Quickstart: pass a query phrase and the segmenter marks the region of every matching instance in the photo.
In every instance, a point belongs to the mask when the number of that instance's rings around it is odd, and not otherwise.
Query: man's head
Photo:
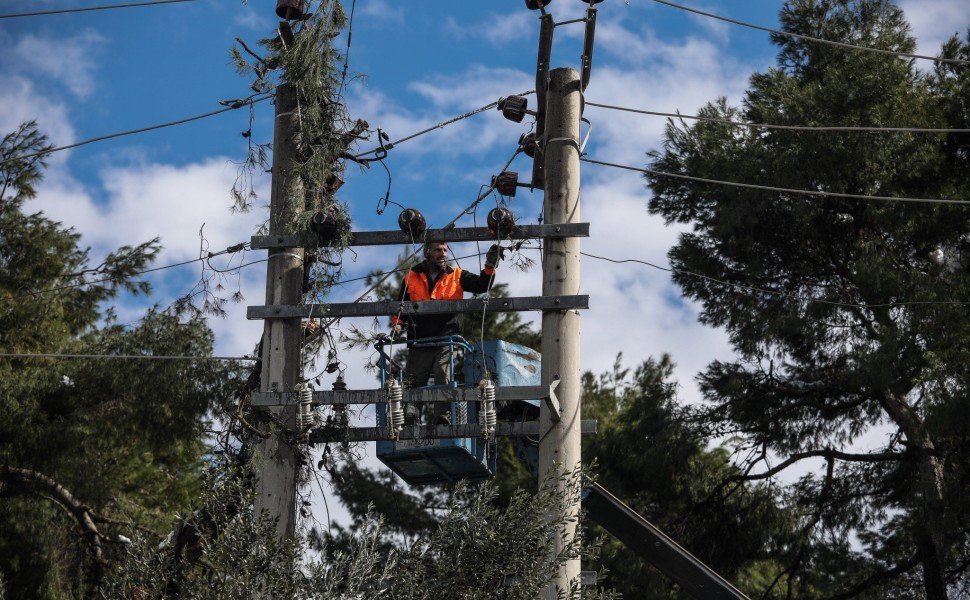
[[[448,264],[448,244],[445,242],[428,242],[425,247],[424,255],[427,260],[441,270]]]

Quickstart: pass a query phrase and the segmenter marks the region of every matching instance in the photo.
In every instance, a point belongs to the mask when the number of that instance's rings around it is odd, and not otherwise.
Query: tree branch
[[[34,488],[41,492],[39,495],[52,501],[63,508],[75,521],[85,538],[89,542],[96,567],[95,577],[99,580],[105,564],[102,545],[102,535],[94,522],[100,518],[93,509],[86,505],[71,494],[68,490],[53,479],[39,472],[7,465],[0,465],[0,491],[8,486],[19,492],[25,491],[29,488]]]
[[[890,452],[867,454],[853,454],[829,449],[808,451],[794,454],[784,461],[762,473],[737,475],[731,477],[726,481],[744,481],[761,480],[769,478],[798,462],[805,459],[818,457],[849,462],[884,462],[916,459],[908,453],[896,453]]]

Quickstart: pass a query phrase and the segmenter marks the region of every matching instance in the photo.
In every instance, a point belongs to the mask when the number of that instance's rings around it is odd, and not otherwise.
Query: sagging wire
[[[415,251],[403,259],[394,269],[383,274],[366,290],[353,302],[360,302],[372,292],[385,282],[391,275],[406,269],[405,267],[414,259],[417,252]],[[493,182],[486,186],[486,190],[480,194],[473,202],[441,229],[447,229],[452,228],[462,216],[473,214],[476,206],[490,194],[495,188],[496,182]],[[518,154],[522,151],[521,147],[517,147],[511,158],[507,162],[502,170],[506,170]],[[328,323],[332,323],[339,319],[339,317],[333,317]]]
[[[183,266],[197,262],[204,261],[220,255],[242,251],[249,248],[249,242],[243,242],[227,247],[226,249],[216,252],[208,252],[206,256],[171,264],[144,270],[132,274],[132,277],[177,267]],[[17,295],[18,297],[44,295],[42,294],[70,289],[87,285],[91,285],[113,281],[116,278],[110,277],[101,279],[81,282],[57,287],[44,290],[26,290]],[[237,269],[261,262],[265,262],[265,259],[256,261],[234,268]]]
[[[206,118],[240,108],[248,104],[260,102],[274,98],[268,93],[260,98],[256,98],[265,92],[258,92],[245,99],[240,99],[229,101],[219,101],[225,108],[194,116],[156,125],[104,135],[63,146],[46,148],[40,151],[7,159],[0,160],[0,165],[19,160],[25,160],[37,157],[45,157],[52,153],[66,150],[97,142],[174,126]]]
[[[363,157],[379,152],[383,149],[385,152],[405,142],[430,132],[436,129],[439,129],[471,116],[487,111],[497,106],[505,97],[495,101],[484,106],[455,117],[446,121],[440,122],[436,125],[413,134],[409,135],[394,142],[386,144],[381,143],[380,147],[356,155],[351,158],[360,161]],[[523,96],[534,94],[536,90],[531,90],[516,95]]]
[[[970,205],[970,200],[951,199],[943,198],[936,199],[853,194],[819,190],[795,189],[772,186],[734,182],[697,177],[674,173],[665,172],[596,160],[580,156],[581,161],[592,164],[638,172],[657,177],[666,177],[695,182],[758,190],[818,197],[827,197],[866,200],[873,200],[932,204]]]
[[[658,3],[706,17],[770,33],[776,35],[789,37],[811,42],[825,44],[843,48],[858,50],[892,56],[925,60],[943,63],[963,65],[970,64],[970,61],[959,59],[950,59],[877,48],[856,45],[799,34],[770,28],[733,19],[681,5],[665,0],[652,0]]]
[[[378,216],[382,215],[389,203],[393,204],[405,211],[405,207],[398,203],[390,200],[390,195],[392,184],[392,175],[390,170],[384,161],[388,153],[383,141],[390,139],[379,127],[377,130],[378,135],[378,139],[381,145],[378,153],[373,160],[378,161],[386,171],[388,179],[387,189],[384,197],[378,200],[376,211]]]
[[[769,129],[793,131],[822,132],[854,132],[877,133],[970,133],[970,128],[936,128],[893,126],[881,127],[871,126],[815,126],[756,123],[685,114],[645,110],[586,101],[584,106],[588,106],[652,116],[658,116],[681,120],[693,120],[730,126],[746,127],[753,129]]]
[[[338,97],[342,97],[345,88],[349,65],[349,58],[352,40],[353,27],[356,3],[356,0],[353,0],[348,22],[347,44],[344,56],[344,62],[340,84],[338,88]]]
[[[353,302],[360,302],[380,286],[391,276],[396,273],[409,271],[411,267],[411,263],[418,253],[417,248],[414,248],[403,260],[399,262],[395,268],[381,275],[363,292]],[[448,229],[454,226],[463,216],[468,215],[474,216],[477,210],[477,206],[495,190],[497,182],[493,179],[488,185],[484,186],[484,191],[481,191],[475,200],[448,222],[442,229]],[[521,145],[518,145],[512,155],[501,170],[503,171],[507,169],[515,159],[523,150]],[[322,323],[322,327],[329,328],[335,323],[339,321],[341,317],[333,317]],[[471,113],[467,113],[465,116],[490,109],[498,104],[498,101]],[[396,144],[389,144],[385,145],[382,140],[379,150],[383,148],[385,153]],[[357,279],[370,279],[371,275],[368,275]],[[416,245],[416,240],[412,239],[412,246]],[[402,293],[401,300],[403,300],[404,285],[402,288]],[[342,285],[350,282],[348,281],[338,283]]]

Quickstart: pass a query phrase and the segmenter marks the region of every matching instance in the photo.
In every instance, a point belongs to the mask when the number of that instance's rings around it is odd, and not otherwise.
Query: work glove
[[[302,323],[303,329],[303,334],[305,338],[310,338],[316,335],[320,330],[319,323],[313,320],[307,320]]]
[[[486,255],[485,267],[495,269],[502,257],[502,249],[498,244],[493,244],[488,251]]]
[[[403,327],[400,323],[393,326],[391,330],[391,337],[393,341],[397,341],[401,339],[403,335],[404,331]]]

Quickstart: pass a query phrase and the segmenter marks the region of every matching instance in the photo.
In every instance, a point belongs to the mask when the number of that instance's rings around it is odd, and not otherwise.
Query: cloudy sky
[[[274,0],[199,0],[165,5],[0,19],[0,131],[11,132],[20,122],[35,119],[57,147],[188,118],[222,108],[218,102],[249,96],[248,79],[235,74],[228,55],[237,37],[256,49],[256,40],[273,35],[277,21]],[[106,140],[53,154],[34,208],[78,230],[96,258],[118,246],[160,237],[165,248],[156,265],[170,265],[247,241],[267,215],[268,179],[255,180],[261,197],[251,214],[231,214],[230,190],[246,150],[250,111],[242,109],[176,126]],[[533,90],[539,21],[521,0],[406,1],[356,0],[350,45],[346,33],[336,40],[349,58],[348,111],[397,140],[509,95]],[[609,0],[599,5],[593,71],[586,98],[590,102],[661,112],[695,113],[700,106],[721,96],[738,104],[751,74],[773,65],[776,52],[765,32],[705,17],[649,0]],[[696,401],[693,376],[713,359],[731,356],[725,333],[696,324],[696,307],[682,300],[665,271],[636,263],[617,264],[587,256],[582,261],[582,292],[590,295],[590,309],[582,313],[582,368],[603,373],[621,352],[628,367],[667,351],[674,357],[683,401]],[[512,123],[492,109],[405,142],[388,154],[391,202],[423,211],[433,228],[454,219],[505,164],[530,122]],[[582,220],[591,224],[591,236],[581,241],[583,253],[618,260],[635,259],[663,266],[678,232],[647,212],[648,191],[636,172],[582,164]],[[664,118],[589,107],[588,158],[637,167],[646,167],[646,151],[659,148]],[[245,305],[264,305],[265,267],[259,250],[220,258],[217,267],[243,267],[226,274],[225,285],[240,288],[246,299],[224,319],[212,320],[219,355],[241,356],[251,352],[261,333],[261,323],[245,320]],[[395,229],[399,208],[391,204],[381,216],[376,207],[388,188],[388,174],[379,164],[365,170],[349,164],[339,198],[351,207],[355,230]],[[970,3],[965,0],[907,0],[903,3],[923,54],[935,54],[942,40],[970,26]],[[135,321],[148,304],[165,304],[193,288],[203,274],[199,263],[149,274],[157,292],[148,299],[123,299],[117,307],[122,318]],[[760,26],[776,27],[781,0],[682,0],[691,7]],[[391,269],[402,247],[361,249],[344,257],[344,277],[350,281],[375,268]],[[552,66],[578,68],[584,27],[569,23],[556,29]],[[92,0],[0,1],[0,15],[116,4]],[[517,296],[541,295],[541,273],[503,268],[499,276]],[[522,188],[510,203],[519,223],[535,223],[540,211],[541,195]],[[351,388],[374,387],[362,366],[368,357],[344,351],[341,356]],[[273,106],[265,101],[254,108],[252,140],[271,141]],[[548,8],[558,23],[581,17],[587,5],[575,0],[555,0]],[[353,301],[365,290],[359,280],[337,288],[333,301]],[[530,160],[520,156],[509,168],[528,177]],[[496,199],[488,198],[476,215],[479,226]],[[475,253],[475,246],[452,246],[458,257]],[[465,258],[460,265],[476,270],[478,258]],[[474,226],[474,216],[465,216],[457,225]]]

